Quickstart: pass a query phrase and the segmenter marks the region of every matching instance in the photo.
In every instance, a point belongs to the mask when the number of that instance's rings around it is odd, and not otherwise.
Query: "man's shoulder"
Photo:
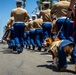
[[[16,10],[16,8],[11,10],[13,11],[12,12]]]
[[[63,4],[67,3],[67,4],[71,2],[68,1],[61,1],[57,3],[59,4]]]
[[[45,10],[41,10],[40,13],[43,13],[44,11]]]
[[[21,8],[20,9],[27,12],[25,9]]]
[[[19,10],[27,12],[25,9],[21,8],[16,8],[11,11],[15,11]]]
[[[47,9],[47,11],[51,11],[51,9]]]
[[[14,17],[10,17],[10,20],[14,20]]]
[[[28,24],[32,24],[33,22],[34,21],[30,21],[29,23],[28,21]]]
[[[40,22],[44,20],[40,18],[33,20],[34,24],[36,22]]]

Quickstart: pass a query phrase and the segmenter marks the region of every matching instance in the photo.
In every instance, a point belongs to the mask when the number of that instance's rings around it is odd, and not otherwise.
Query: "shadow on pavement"
[[[62,72],[57,69],[55,69],[57,68],[52,65],[53,64],[49,65],[45,64],[43,65],[39,65],[36,67],[44,67],[49,69],[55,72],[60,72],[60,73]],[[64,72],[69,73],[76,74],[76,72],[68,69]]]
[[[5,48],[4,47],[2,51],[0,51],[1,52],[3,52],[3,54],[17,54],[17,53],[12,51],[12,49]]]
[[[51,55],[51,54],[47,52],[44,52],[39,55]]]
[[[39,65],[36,67],[43,67],[47,68],[56,72],[60,72],[52,65],[48,65],[46,64],[44,65]]]
[[[48,61],[45,62],[49,63],[52,63],[54,61],[52,60]]]

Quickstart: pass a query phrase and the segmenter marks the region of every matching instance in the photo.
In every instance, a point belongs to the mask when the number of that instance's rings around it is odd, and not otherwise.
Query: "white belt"
[[[70,23],[74,23],[74,21],[70,21]]]
[[[45,23],[52,23],[50,22],[42,22]]]
[[[30,31],[25,31],[28,32]]]
[[[67,17],[58,17],[58,19],[65,19]],[[68,19],[69,19],[69,18],[68,17]]]
[[[29,29],[32,30],[37,30],[35,29]]]
[[[43,29],[41,28],[35,28],[38,29]]]
[[[17,22],[13,22],[16,23],[25,23],[20,21],[19,21]]]

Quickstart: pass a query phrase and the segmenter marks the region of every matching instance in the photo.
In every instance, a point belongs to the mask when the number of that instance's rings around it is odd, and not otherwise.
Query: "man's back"
[[[39,18],[37,20],[36,18],[33,22],[33,27],[36,28],[42,28],[43,19]]]
[[[48,22],[51,21],[50,14],[51,10],[49,9],[45,10],[42,10],[39,15],[40,18],[42,15],[42,18],[44,22]]]
[[[16,8],[12,10],[11,15],[12,16],[14,16],[14,21],[16,22],[20,21],[24,22],[25,18],[25,17],[29,17],[28,13],[27,12],[27,11],[22,8]]]
[[[70,2],[68,1],[62,1],[58,2],[52,7],[51,11],[53,14],[54,12],[57,17],[66,16],[67,14],[67,10],[70,4]]]

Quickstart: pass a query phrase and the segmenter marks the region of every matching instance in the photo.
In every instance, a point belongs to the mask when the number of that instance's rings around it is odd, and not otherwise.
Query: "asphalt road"
[[[70,59],[67,59],[68,61],[68,67],[66,72],[59,72],[52,64],[52,59],[51,54],[48,54],[48,52],[43,52],[43,50],[40,52],[35,49],[36,50],[32,50],[24,49],[23,53],[19,54],[17,54],[14,52],[12,52],[12,50],[7,48],[7,45],[0,44],[0,75],[76,75],[74,72],[74,64],[72,64],[69,60]]]

